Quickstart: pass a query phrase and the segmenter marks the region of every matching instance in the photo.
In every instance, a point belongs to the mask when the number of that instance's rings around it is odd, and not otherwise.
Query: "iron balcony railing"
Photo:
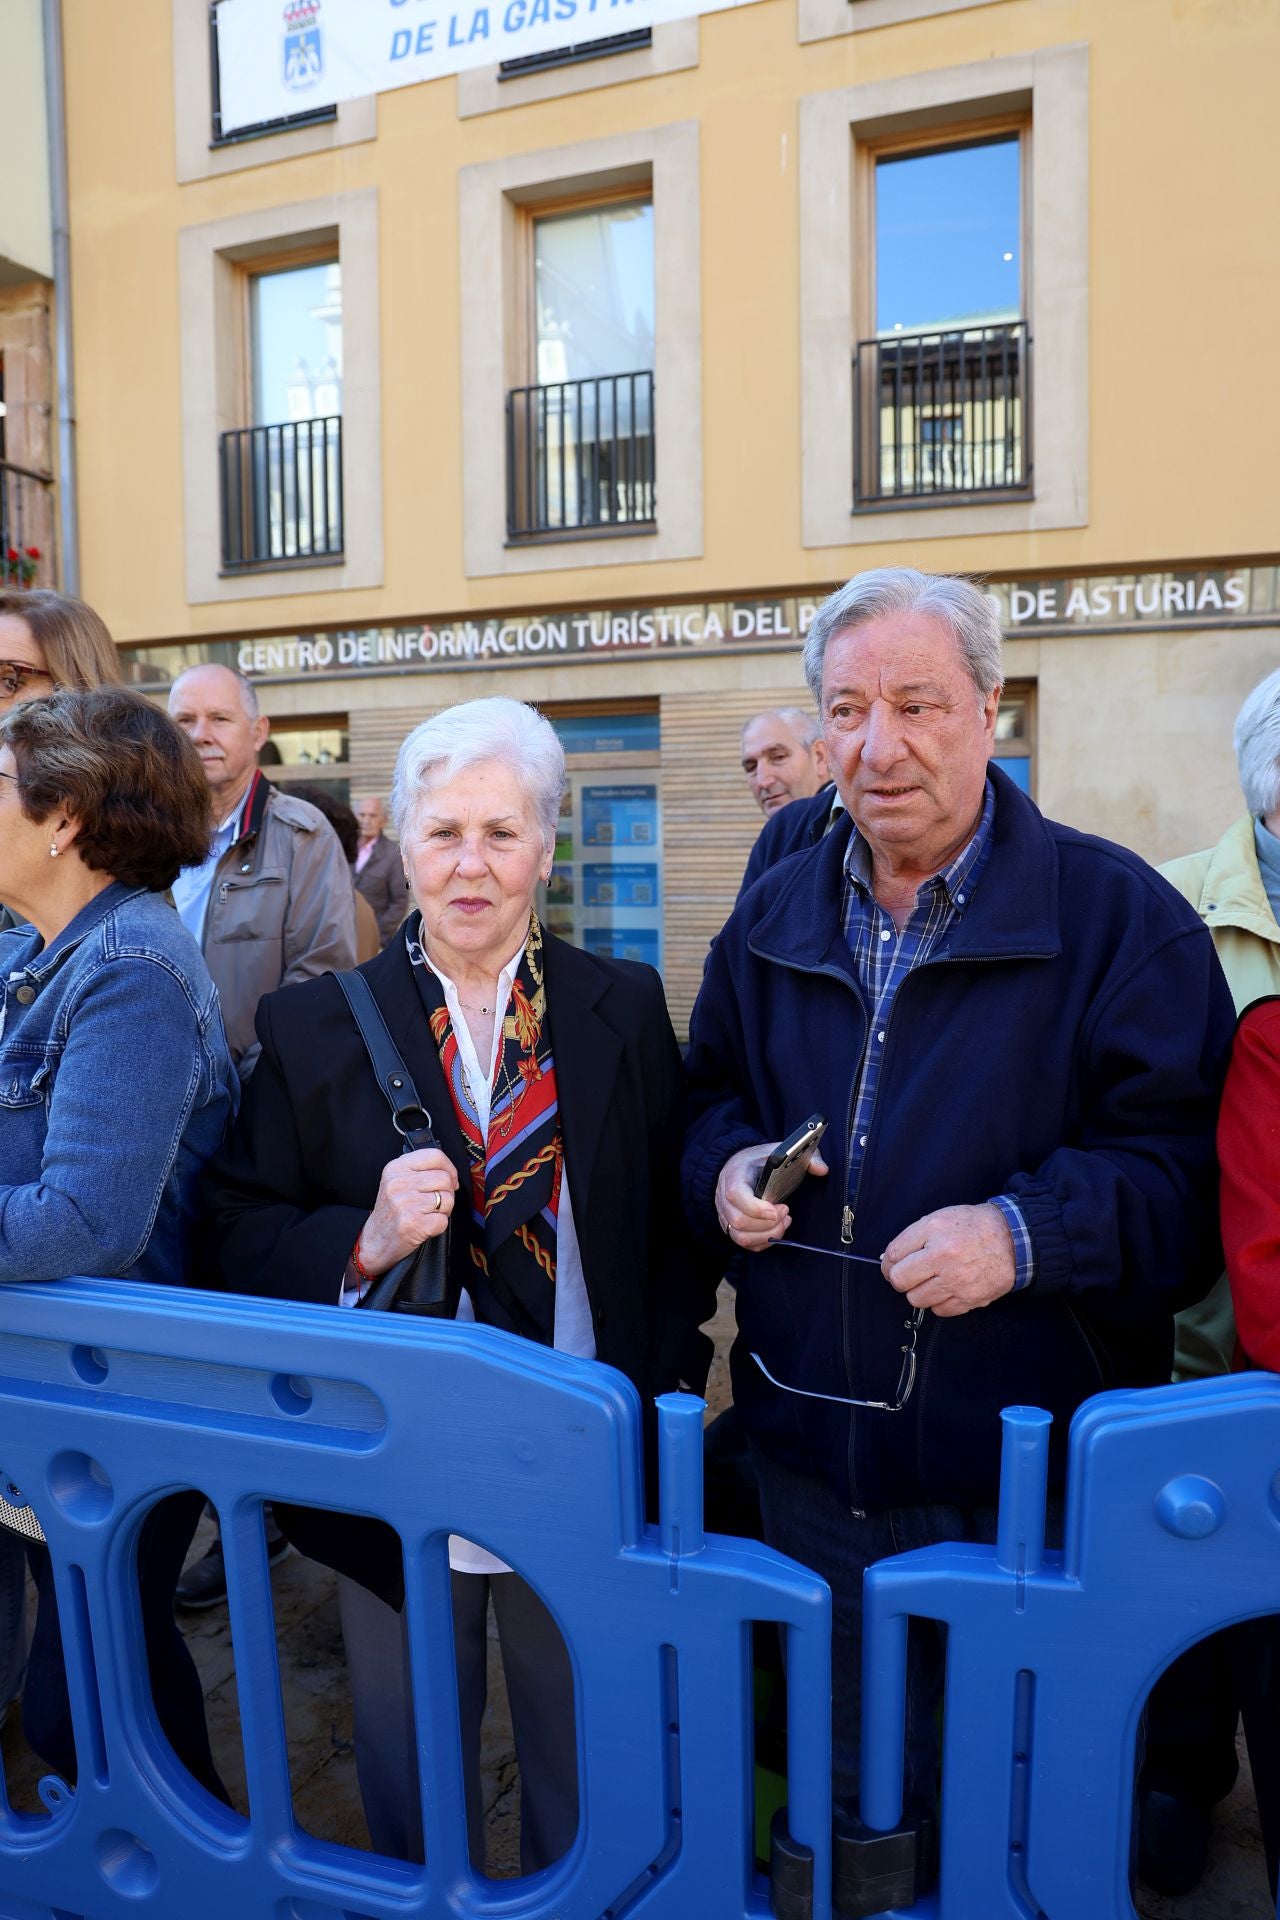
[[[613,527],[652,525],[656,517],[654,373],[649,370],[514,389],[507,399],[507,531],[511,540]]]
[[[855,507],[1031,489],[1031,342],[1026,321],[889,336],[859,343],[854,362],[854,459]]]
[[[342,557],[343,548],[342,418],[338,416],[226,431],[220,438],[220,485],[222,516],[222,563],[224,571]]]
[[[0,459],[0,587],[50,585],[55,577],[51,563],[54,534],[54,484],[52,475]]]

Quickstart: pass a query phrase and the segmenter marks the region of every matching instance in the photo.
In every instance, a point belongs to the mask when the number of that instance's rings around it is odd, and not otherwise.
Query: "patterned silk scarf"
[[[471,1164],[471,1204],[469,1247],[473,1276],[469,1289],[478,1320],[553,1345],[558,1211],[563,1173],[563,1154],[554,1063],[547,1021],[541,931],[536,915],[532,915],[526,948],[515,976],[495,1063],[487,1137],[481,1134],[479,1117],[440,980],[426,961],[413,928],[408,944],[457,1119]]]

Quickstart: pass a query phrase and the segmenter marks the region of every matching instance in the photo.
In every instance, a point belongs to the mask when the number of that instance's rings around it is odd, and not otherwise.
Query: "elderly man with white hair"
[[[876,1558],[932,1541],[994,1539],[1002,1407],[1027,1402],[1053,1413],[1052,1482],[1060,1490],[1069,1416],[1095,1390],[1167,1381],[1174,1310],[1206,1292],[1218,1270],[1214,1121],[1234,1024],[1229,995],[1205,927],[1178,894],[1131,852],[1048,820],[991,760],[1002,679],[1000,625],[988,598],[965,580],[889,568],[858,575],[821,607],[806,638],[805,663],[846,815],[815,845],[771,867],[739,903],[711,953],[690,1028],[690,1124],[684,1156],[685,1211],[710,1245],[741,1247],[733,1385],[753,1449],[767,1541],[822,1573],[834,1595],[834,1784],[841,1800],[857,1792],[861,1575]],[[928,1806],[935,1800],[941,1652],[936,1634],[913,1635],[907,1737],[908,1793]],[[757,1191],[770,1151],[813,1115],[828,1122],[819,1160],[787,1199]]]
[[[402,934],[361,970],[442,1143],[405,1152],[341,986],[332,976],[268,997],[257,1014],[262,1056],[213,1182],[213,1231],[223,1285],[282,1298],[348,1304],[425,1241],[449,1231],[443,1312],[622,1370],[639,1389],[652,1422],[652,1395],[683,1380],[700,1388],[710,1349],[694,1318],[703,1291],[679,1213],[678,1160],[683,1113],[683,1073],[658,974],[650,967],[575,950],[540,925],[534,900],[549,876],[566,773],[563,750],[549,722],[529,705],[496,697],[451,707],[415,728],[400,749],[391,803],[414,910]],[[573,1675],[564,1645],[540,1596],[490,1550],[453,1538],[449,1549],[468,1822],[473,1862],[484,1864],[478,1745],[485,1702],[487,1606],[495,1607],[521,1773],[521,1862],[526,1873],[549,1866],[572,1844],[578,1813]],[[312,1514],[304,1547],[340,1570],[340,1606],[355,1698],[357,1767],[371,1836],[379,1851],[421,1861],[423,1836],[407,1662],[404,1568],[399,1542],[378,1522]]]

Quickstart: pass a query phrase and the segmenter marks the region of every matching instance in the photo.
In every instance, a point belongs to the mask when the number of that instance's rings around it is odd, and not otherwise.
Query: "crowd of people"
[[[415,1310],[483,1324],[623,1371],[642,1397],[705,1383],[716,1288],[727,1270],[737,1289],[734,1408],[766,1541],[820,1572],[833,1592],[833,1792],[857,1796],[862,1573],[879,1557],[933,1541],[994,1539],[1001,1407],[1030,1402],[1054,1413],[1050,1532],[1060,1527],[1066,1428],[1086,1397],[1280,1358],[1280,672],[1249,695],[1235,733],[1247,812],[1214,849],[1157,872],[1131,851],[1048,820],[992,760],[1002,679],[1000,623],[987,596],[963,579],[884,568],[856,576],[818,610],[803,649],[813,706],[758,714],[742,732],[742,765],[765,818],[734,911],[711,948],[683,1059],[653,969],[576,950],[539,923],[566,773],[554,728],[529,705],[487,697],[441,711],[409,732],[396,763],[389,838],[380,797],[345,809],[322,786],[285,790],[259,771],[268,728],[249,681],[222,665],[187,669],[159,706],[120,685],[115,647],[89,608],[47,592],[0,593],[0,1126],[8,1143],[0,1202],[0,1281],[106,1274],[360,1309],[435,1264]],[[1139,1786],[1141,1870],[1153,1886],[1178,1892],[1203,1870],[1210,1809],[1234,1780],[1236,1719],[1245,1713],[1273,1886],[1280,1825],[1270,1627],[1253,1623],[1194,1650],[1156,1688]],[[483,1864],[479,1763],[489,1606],[497,1621],[522,1778],[521,1865],[532,1872],[564,1854],[578,1825],[572,1666],[541,1596],[484,1546],[451,1539],[453,1622],[472,1858]],[[375,1848],[410,1861],[423,1855],[399,1543],[380,1523],[267,1510],[270,1554],[296,1544],[337,1570],[362,1799]],[[196,1676],[173,1614],[226,1594],[219,1541],[184,1570],[202,1501],[190,1493],[156,1507],[138,1544],[144,1624],[160,1723],[192,1774],[221,1798]],[[69,1780],[76,1766],[48,1556],[36,1541],[26,1547],[40,1600],[22,1696],[27,1738]],[[926,1809],[937,1799],[942,1642],[912,1636],[906,1762],[909,1797]],[[432,1126],[406,1129],[388,1109],[346,981],[358,971]],[[827,1129],[798,1187],[769,1199],[760,1176],[771,1150],[813,1114]],[[21,1589],[18,1537],[0,1527],[0,1597]],[[127,1126],[120,1126],[120,1061],[129,1060]]]

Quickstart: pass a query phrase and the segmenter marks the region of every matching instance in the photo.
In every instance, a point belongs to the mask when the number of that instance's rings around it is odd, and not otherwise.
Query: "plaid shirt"
[[[988,862],[995,809],[995,790],[988,779],[981,818],[976,833],[948,867],[918,888],[915,909],[899,934],[889,913],[878,904],[871,890],[872,864],[869,846],[854,828],[845,861],[846,888],[842,911],[843,924],[869,1014],[867,1045],[859,1069],[850,1140],[849,1201],[853,1203],[874,1117],[875,1102],[887,1030],[897,992],[910,971],[927,959],[944,933],[962,913]],[[1012,1237],[1016,1263],[1015,1290],[1026,1288],[1034,1279],[1035,1261],[1028,1228],[1019,1204],[1007,1194],[991,1199],[1005,1218]]]

